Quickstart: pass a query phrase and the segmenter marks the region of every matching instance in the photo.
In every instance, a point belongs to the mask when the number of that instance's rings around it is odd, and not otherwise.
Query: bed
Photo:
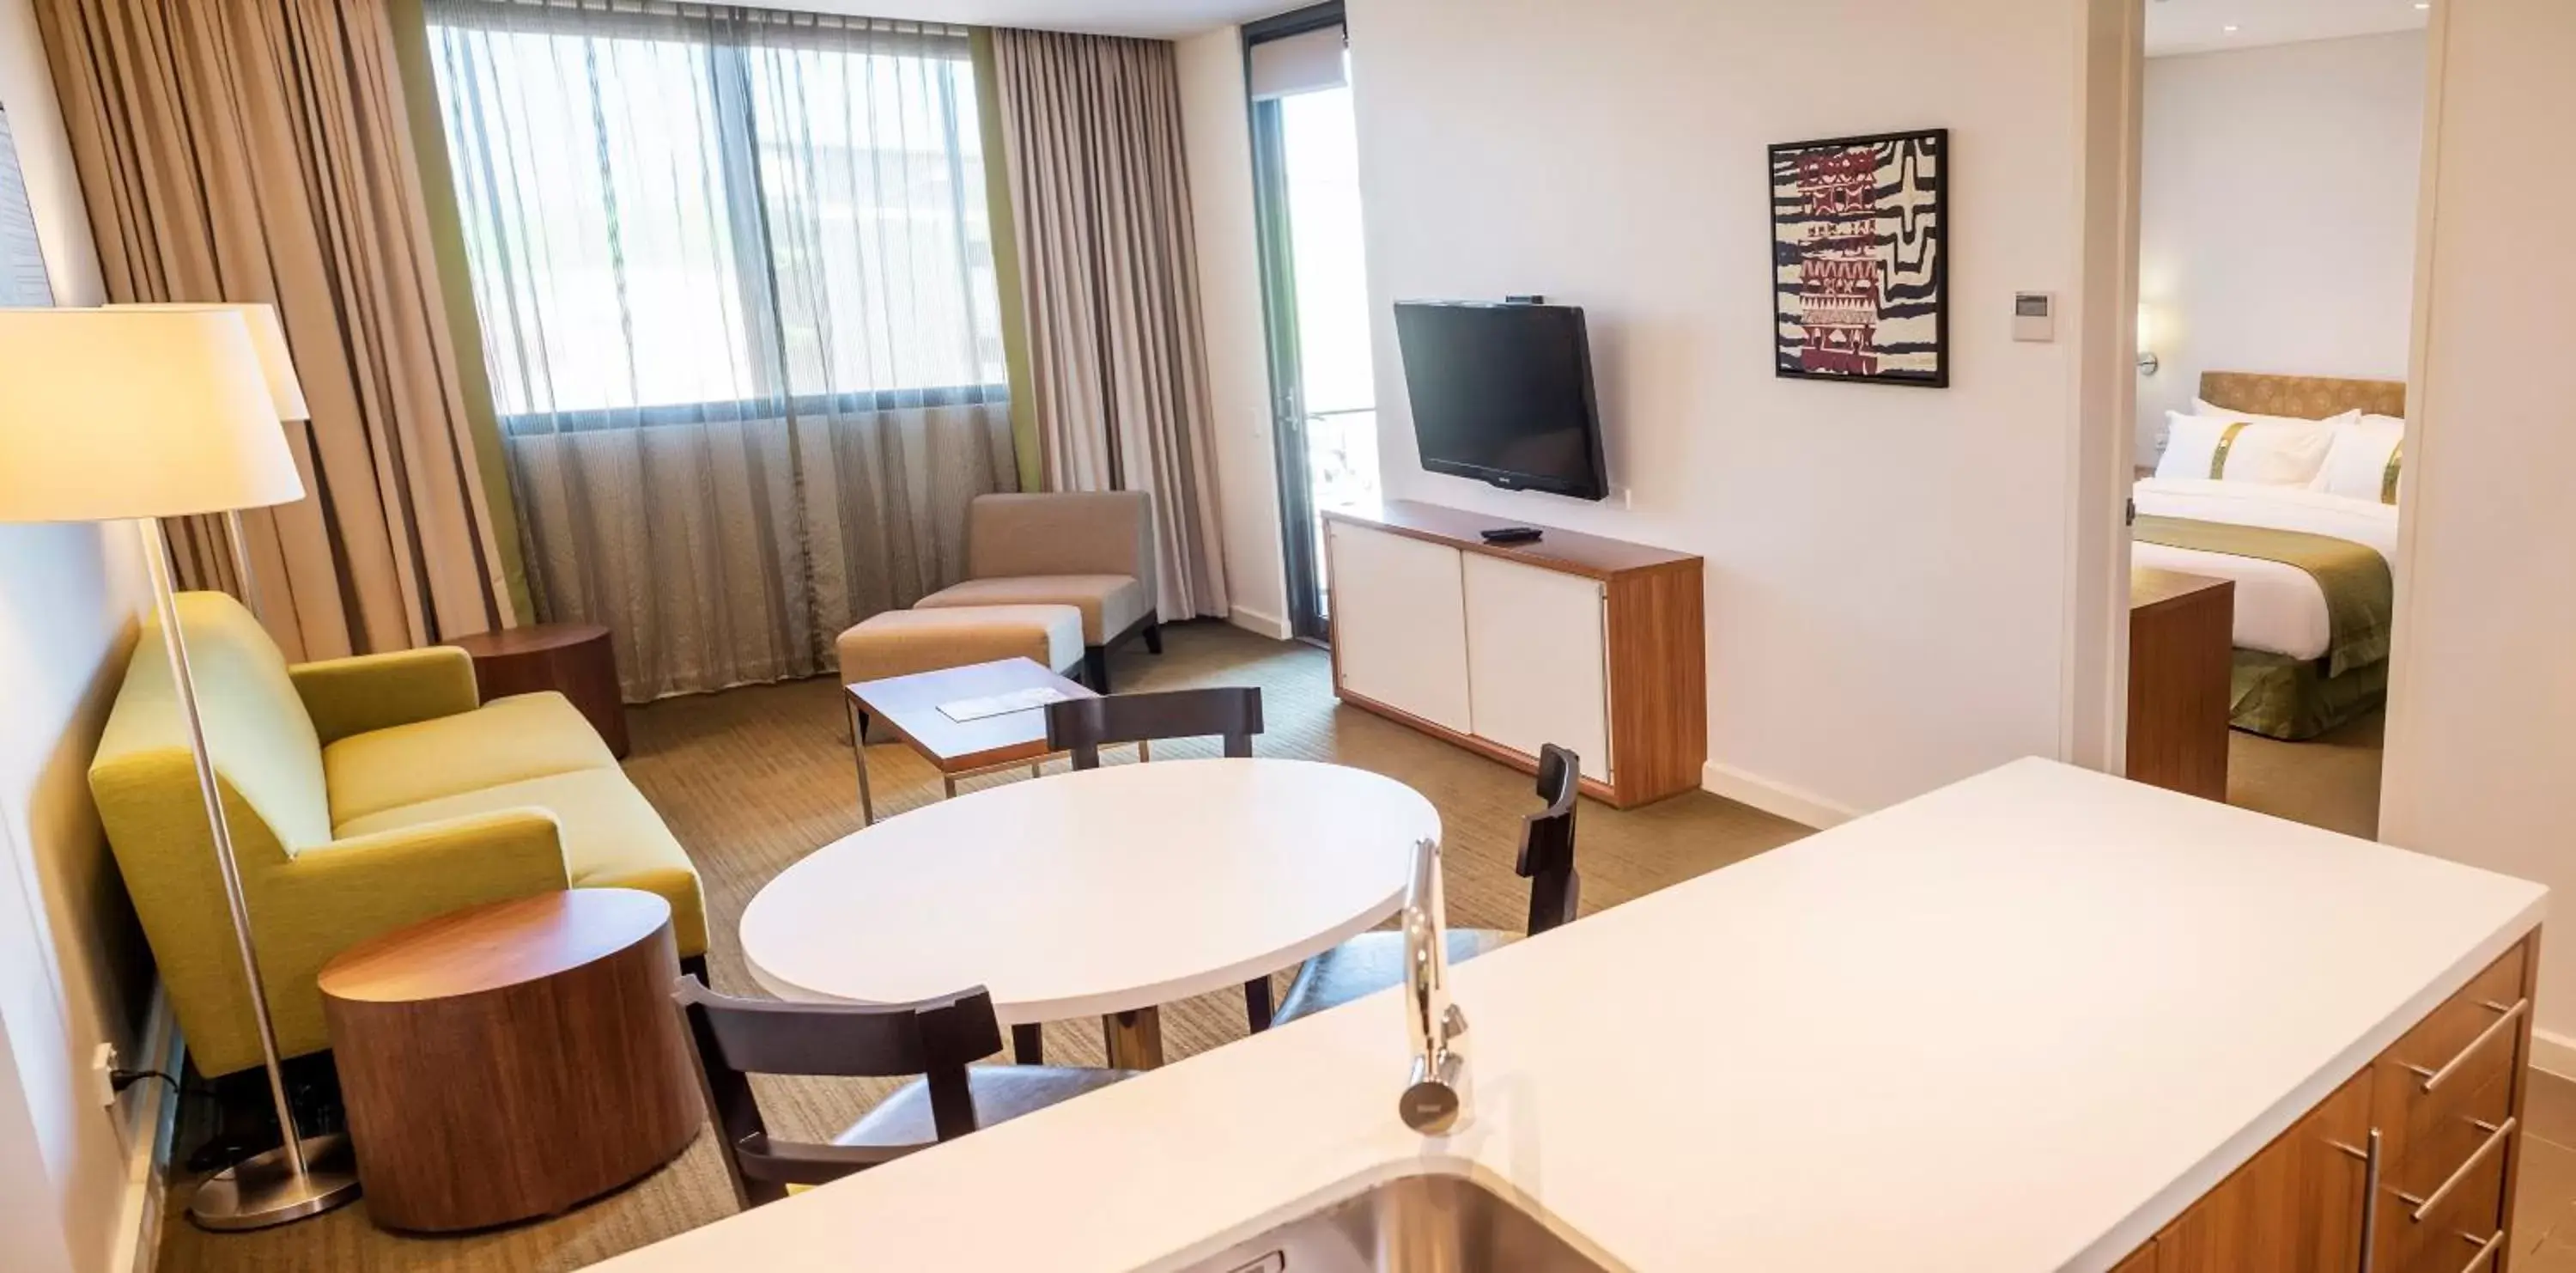
[[[2232,724],[2239,729],[2287,740],[2308,740],[2384,704],[2399,511],[2393,504],[2252,482],[2148,477],[2137,482],[2133,564],[2235,582]],[[2320,419],[2351,409],[2402,418],[2405,386],[2399,382],[2209,372],[2201,377],[2199,397],[2221,410]]]

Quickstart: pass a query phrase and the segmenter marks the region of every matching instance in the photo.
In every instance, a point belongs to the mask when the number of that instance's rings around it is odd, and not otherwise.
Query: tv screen
[[[1594,500],[1608,495],[1584,320],[1580,307],[1530,303],[1414,302],[1394,306],[1400,353],[1422,464],[1429,471],[1484,480],[1506,488],[1535,490]]]

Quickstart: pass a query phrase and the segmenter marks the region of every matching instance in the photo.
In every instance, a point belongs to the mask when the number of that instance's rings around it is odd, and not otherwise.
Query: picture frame
[[[1947,218],[1949,129],[1939,128],[1775,144],[1767,152],[1772,211],[1772,296],[1775,374],[1782,378],[1946,388],[1950,380]]]

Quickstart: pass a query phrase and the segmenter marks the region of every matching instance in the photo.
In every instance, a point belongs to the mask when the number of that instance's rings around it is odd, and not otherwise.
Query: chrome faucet
[[[1400,1099],[1399,1110],[1406,1125],[1427,1135],[1444,1135],[1458,1128],[1468,1117],[1468,1078],[1464,1036],[1468,1026],[1463,1012],[1448,1000],[1445,915],[1439,844],[1424,838],[1415,845],[1412,874],[1401,918],[1404,946],[1406,1006],[1413,1056],[1408,1084]]]

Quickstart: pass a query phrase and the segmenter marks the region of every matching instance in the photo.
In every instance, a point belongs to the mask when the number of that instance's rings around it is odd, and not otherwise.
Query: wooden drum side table
[[[626,758],[630,748],[610,631],[601,625],[564,623],[535,625],[468,635],[449,643],[466,651],[474,662],[479,696],[484,701],[515,694],[552,690],[563,693],[603,737],[615,757]]]
[[[476,1229],[555,1214],[641,1178],[685,1150],[702,1120],[702,1099],[670,995],[679,971],[668,903],[654,894],[626,889],[578,889],[465,909],[364,942],[331,960],[318,978],[370,1218],[387,1229],[434,1232]]]

